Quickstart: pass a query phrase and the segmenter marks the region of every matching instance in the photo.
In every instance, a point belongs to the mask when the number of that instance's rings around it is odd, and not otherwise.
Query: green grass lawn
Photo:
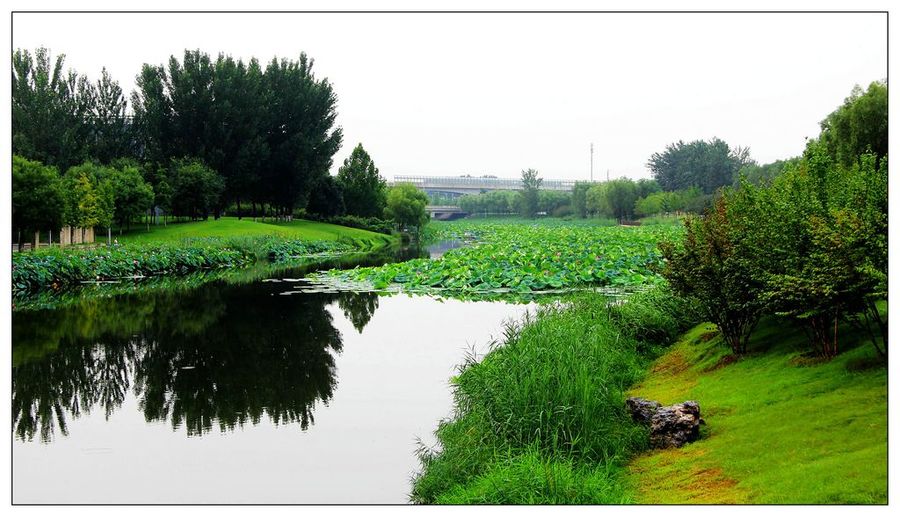
[[[381,247],[394,241],[393,237],[364,230],[325,223],[302,220],[295,220],[291,222],[261,222],[246,218],[240,220],[234,217],[224,217],[217,220],[212,219],[205,221],[151,225],[148,232],[145,227],[133,230],[117,237],[122,244],[137,244],[167,242],[177,242],[187,238],[275,236],[290,239],[319,240],[352,240],[369,248]]]
[[[646,380],[629,393],[669,404],[691,399],[699,401],[706,424],[701,440],[680,449],[650,451],[635,458],[629,466],[628,481],[640,503],[887,503],[887,371],[884,361],[878,359],[872,345],[848,329],[842,333],[844,352],[828,363],[807,358],[804,334],[777,319],[763,320],[750,343],[750,355],[732,363],[726,347],[711,324],[697,326],[656,362]]]

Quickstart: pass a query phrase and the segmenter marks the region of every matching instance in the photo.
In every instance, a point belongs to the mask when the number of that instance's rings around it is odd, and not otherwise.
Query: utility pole
[[[593,144],[591,141],[590,148],[590,181],[593,182]]]
[[[609,169],[607,169],[607,173],[606,176],[607,176],[606,180],[607,182],[611,181],[609,179]]]

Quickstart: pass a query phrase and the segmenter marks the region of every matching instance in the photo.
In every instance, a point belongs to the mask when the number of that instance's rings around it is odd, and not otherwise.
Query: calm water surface
[[[431,445],[437,421],[450,415],[451,397],[448,381],[471,346],[484,353],[492,337],[500,336],[504,320],[519,318],[530,307],[499,302],[464,302],[406,295],[380,296],[373,293],[308,292],[290,270],[267,280],[239,283],[213,282],[185,292],[160,291],[88,300],[56,310],[20,311],[13,314],[13,500],[23,503],[405,503],[418,462],[414,453],[418,436]]]

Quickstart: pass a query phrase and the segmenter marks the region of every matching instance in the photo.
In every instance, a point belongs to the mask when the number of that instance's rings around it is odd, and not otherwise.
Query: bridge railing
[[[455,176],[429,176],[403,175],[394,177],[393,183],[410,183],[421,189],[464,188],[498,190],[522,190],[523,186],[521,179]],[[572,190],[576,182],[572,180],[543,179],[541,188],[548,190]]]

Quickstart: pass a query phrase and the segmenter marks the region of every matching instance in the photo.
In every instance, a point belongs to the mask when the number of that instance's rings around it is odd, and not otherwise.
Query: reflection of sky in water
[[[323,292],[280,297],[287,283],[260,282],[235,286],[212,284],[180,294],[160,292],[110,299],[92,300],[54,312],[14,314],[14,469],[14,502],[406,502],[410,476],[418,467],[414,453],[416,436],[429,441],[439,419],[448,416],[451,398],[448,381],[469,345],[485,346],[492,335],[499,335],[504,319],[521,315],[527,307],[499,303],[443,301],[422,297]]]

